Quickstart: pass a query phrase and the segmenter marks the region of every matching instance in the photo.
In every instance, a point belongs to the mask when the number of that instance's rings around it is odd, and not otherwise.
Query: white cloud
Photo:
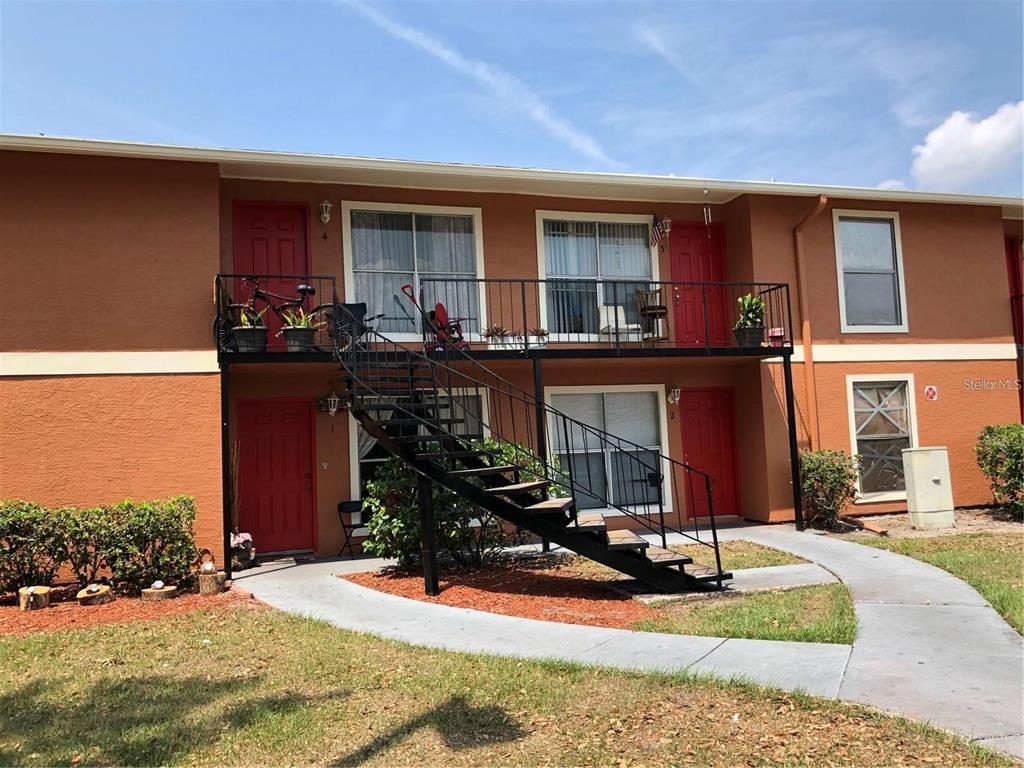
[[[889,190],[901,190],[906,189],[906,183],[901,179],[894,179],[887,179],[881,182],[877,186],[878,189]]]
[[[608,167],[621,167],[621,164],[609,157],[596,140],[553,111],[540,95],[524,82],[501,68],[476,59],[469,58],[421,30],[397,22],[373,7],[360,2],[341,2],[341,6],[354,10],[389,35],[425,52],[451,69],[483,86],[494,99],[506,106],[518,109],[550,135],[580,154]]]
[[[912,173],[919,187],[949,191],[960,190],[1015,168],[1019,169],[1024,148],[1024,101],[1002,105],[993,114],[978,120],[973,113],[955,111],[940,125],[927,134],[923,143],[913,147]]]

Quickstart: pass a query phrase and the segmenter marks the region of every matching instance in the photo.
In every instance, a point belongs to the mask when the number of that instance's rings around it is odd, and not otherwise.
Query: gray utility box
[[[902,456],[904,468],[908,510],[912,527],[916,529],[926,529],[949,528],[955,526],[947,447],[921,447],[902,450]]]

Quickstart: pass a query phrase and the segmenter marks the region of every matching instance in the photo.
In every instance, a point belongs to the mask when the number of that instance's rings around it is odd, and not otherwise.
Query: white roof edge
[[[825,195],[850,199],[978,205],[1002,207],[1007,218],[1024,218],[1024,197],[1002,196],[793,183],[713,179],[604,172],[590,172],[423,161],[416,161],[278,151],[234,149],[0,133],[0,149],[220,163],[252,163],[297,168],[319,168],[342,170],[440,174],[467,181],[474,178],[501,179],[542,182],[603,184],[612,187],[657,187],[664,191],[674,189],[691,191],[708,188],[720,193],[804,196]]]

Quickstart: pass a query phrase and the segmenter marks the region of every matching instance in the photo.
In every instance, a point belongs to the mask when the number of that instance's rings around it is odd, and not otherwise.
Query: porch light
[[[678,403],[680,399],[681,393],[681,387],[677,385],[673,385],[667,397],[668,404],[674,405]]]
[[[670,234],[672,226],[672,220],[666,216],[665,218],[661,219],[662,224],[664,231],[666,235]]]
[[[325,200],[319,204],[320,219],[324,225],[329,223],[331,219],[331,215],[333,206],[329,201]]]
[[[327,397],[327,408],[330,416],[335,416],[339,408],[341,400],[339,396],[333,392]]]

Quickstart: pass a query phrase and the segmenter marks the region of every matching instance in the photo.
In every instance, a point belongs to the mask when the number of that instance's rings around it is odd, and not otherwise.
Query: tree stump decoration
[[[81,606],[90,606],[103,604],[113,602],[115,598],[112,590],[109,585],[92,584],[82,589],[76,594],[76,598]]]
[[[222,570],[217,572],[201,572],[199,575],[199,591],[200,595],[208,596],[218,594],[223,591],[226,582],[227,574]]]
[[[177,587],[173,585],[164,585],[160,587],[143,588],[141,595],[142,600],[147,601],[159,601],[166,600],[173,597],[177,594]]]
[[[49,607],[51,587],[45,586],[30,586],[20,588],[18,592],[19,600],[19,607],[21,611],[39,610]]]

